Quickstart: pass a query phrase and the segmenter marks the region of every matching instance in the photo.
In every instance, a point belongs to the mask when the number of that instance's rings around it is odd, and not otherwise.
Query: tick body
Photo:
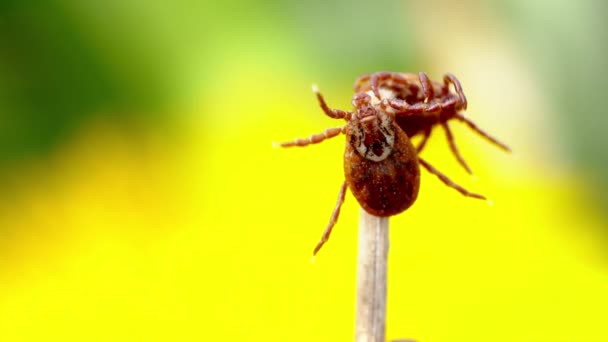
[[[481,129],[473,122],[461,113],[467,108],[467,100],[459,80],[453,75],[448,73],[444,77],[442,83],[430,80],[424,71],[417,74],[390,72],[378,72],[359,77],[354,84],[355,91],[370,91],[380,98],[382,88],[387,96],[382,96],[381,102],[384,109],[393,112],[398,125],[410,138],[417,135],[422,135],[423,139],[417,148],[418,152],[422,151],[434,127],[441,126],[445,132],[449,146],[457,160],[468,173],[472,174],[472,171],[461,155],[456,145],[454,137],[448,121],[455,120],[463,122],[471,129],[496,146],[510,153],[510,148]],[[449,88],[454,87],[454,92]]]
[[[455,189],[465,196],[483,198],[483,196],[469,192],[453,182],[427,162],[418,157],[416,148],[412,144],[408,136],[396,123],[394,114],[384,109],[372,91],[356,93],[352,100],[354,111],[346,111],[329,108],[316,86],[313,86],[313,90],[324,113],[332,119],[343,119],[347,122],[345,126],[327,129],[321,133],[279,144],[283,147],[303,147],[320,142],[346,133],[346,144],[344,156],[344,170],[345,180],[340,189],[337,202],[323,235],[313,251],[314,256],[329,238],[339,216],[341,207],[345,199],[346,191],[349,187],[361,207],[372,215],[381,216],[391,216],[402,212],[411,206],[417,198],[420,182],[420,166],[438,177],[444,184]]]
[[[391,216],[403,212],[413,204],[418,194],[420,179],[420,173],[417,154],[415,149],[407,136],[386,113],[378,112],[375,116],[351,119],[346,129],[347,138],[344,159],[344,171],[346,183],[361,206],[369,213],[376,216]]]

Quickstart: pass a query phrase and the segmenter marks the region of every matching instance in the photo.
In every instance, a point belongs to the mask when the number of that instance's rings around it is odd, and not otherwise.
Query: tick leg
[[[431,129],[429,128],[424,131],[424,135],[421,141],[417,147],[416,147],[418,155],[421,152],[425,146],[431,133]]]
[[[444,75],[444,82],[445,86],[449,91],[449,83],[453,84],[455,91],[459,98],[459,105],[457,109],[458,110],[463,109],[463,110],[467,108],[467,100],[462,89],[462,87],[458,79],[453,75],[449,73],[448,73]]]
[[[312,90],[315,94],[318,100],[320,106],[326,115],[332,118],[337,119],[342,119],[348,117],[350,113],[340,110],[336,109],[332,109],[328,107],[323,96],[319,91],[318,87],[316,85],[312,85]]]
[[[449,145],[453,153],[458,161],[465,170],[470,174],[472,174],[471,170],[464,159],[461,155],[455,143],[455,141],[452,133],[451,130],[448,125],[447,122],[443,122],[442,127],[444,128]]]
[[[313,135],[307,138],[299,138],[292,141],[280,143],[279,145],[282,147],[289,147],[296,146],[303,147],[312,144],[316,144],[345,132],[346,126],[341,127],[329,128],[322,132],[323,133]]]
[[[344,182],[341,188],[336,205],[332,213],[329,224],[325,230],[321,239],[316,246],[313,252],[313,256],[317,254],[322,247],[328,240],[333,228],[337,222],[340,212],[341,207],[344,201],[346,192],[347,186],[346,182]]]
[[[426,161],[419,157],[418,160],[420,164],[430,173],[436,176],[446,185],[454,189],[459,192],[466,197],[470,197],[479,199],[486,200],[486,197],[482,195],[470,192],[459,185],[455,183],[446,176],[436,169]]]
[[[370,80],[371,76],[371,74],[366,74],[361,76],[355,81],[354,88],[355,93],[356,93],[360,92],[363,85]]]
[[[419,72],[418,77],[424,98],[424,101],[411,104],[407,103],[405,100],[397,98],[388,99],[388,103],[391,107],[399,112],[399,114],[409,114],[432,113],[438,113],[442,111],[444,106],[441,102],[435,99],[435,91],[432,83],[428,76],[423,72]],[[399,82],[407,86],[408,82],[404,77],[400,76]],[[372,89],[374,88],[375,74],[372,77]],[[378,80],[382,80],[383,73],[378,76]],[[444,105],[451,105],[447,101]]]
[[[408,85],[408,80],[404,77],[398,73],[390,72],[378,72],[371,75],[370,84],[371,89],[374,94],[378,99],[382,99],[379,90],[379,82],[384,82],[382,81],[390,80],[394,83],[404,85]]]
[[[418,76],[421,84],[421,86],[425,101],[427,104],[430,100],[434,98],[434,91],[433,86],[426,73],[424,72],[420,72]]]
[[[425,72],[420,72],[418,76],[421,86],[424,98],[424,103],[427,104],[427,108],[424,111],[432,113],[435,112],[439,112],[443,110],[441,103],[435,100],[435,97],[433,85]]]
[[[468,126],[470,128],[478,134],[486,139],[493,144],[507,152],[511,152],[511,149],[506,145],[495,138],[491,136],[480,128],[473,122],[467,118],[460,114],[456,114],[456,118],[466,123]]]
[[[446,105],[451,105],[451,103],[447,101],[443,104],[436,100],[432,100],[428,103],[424,102],[418,102],[411,104],[408,103],[404,100],[397,98],[390,98],[392,99],[387,99],[388,103],[392,108],[398,112],[397,115],[403,115],[427,113],[437,113],[442,111]]]

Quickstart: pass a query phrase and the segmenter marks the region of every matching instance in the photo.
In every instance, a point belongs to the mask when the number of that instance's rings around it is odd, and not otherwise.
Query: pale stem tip
[[[471,180],[474,182],[478,182],[479,181],[478,177],[474,174],[469,175],[471,176]]]
[[[493,205],[494,207],[494,201],[490,199],[487,199],[486,201],[488,205],[492,207]]]
[[[313,92],[313,93],[317,94],[315,93],[319,93],[319,89],[317,84],[312,84],[311,88]]]
[[[315,256],[313,255],[311,258],[310,262],[312,263],[310,264],[314,264],[315,260]]]
[[[281,144],[273,141],[272,143],[272,147],[276,149],[277,148],[281,147]]]

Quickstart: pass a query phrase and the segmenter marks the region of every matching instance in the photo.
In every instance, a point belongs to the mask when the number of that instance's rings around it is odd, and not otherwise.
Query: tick
[[[327,129],[322,133],[279,144],[283,147],[302,147],[317,143],[343,134],[347,135],[344,156],[344,172],[345,180],[341,187],[336,205],[321,239],[313,251],[314,256],[329,238],[333,228],[337,222],[343,201],[348,187],[363,209],[372,215],[385,217],[398,214],[409,208],[417,198],[420,182],[420,165],[433,174],[448,186],[456,189],[467,196],[480,197],[463,189],[418,156],[417,151],[404,131],[397,123],[393,114],[380,104],[380,98],[371,91],[365,92],[358,92],[352,97],[353,112],[329,108],[317,87],[313,85],[313,90],[324,113],[332,119],[344,119],[347,124],[341,127]]]
[[[430,80],[425,72],[416,73],[378,72],[359,77],[356,81],[354,86],[355,92],[370,91],[377,97],[382,99],[382,105],[385,110],[393,112],[398,125],[410,138],[421,133],[423,137],[417,148],[417,153],[421,152],[430,136],[433,127],[441,126],[445,132],[450,148],[460,165],[471,175],[472,171],[460,153],[456,145],[453,134],[448,124],[449,120],[455,119],[465,123],[468,127],[492,143],[505,151],[510,152],[510,148],[481,129],[473,122],[461,113],[467,108],[467,100],[459,80],[453,75],[449,73],[443,77],[443,83]],[[450,86],[454,87],[454,92],[450,91]]]

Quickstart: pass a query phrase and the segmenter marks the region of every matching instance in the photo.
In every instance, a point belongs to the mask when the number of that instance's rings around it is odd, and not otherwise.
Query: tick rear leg
[[[482,195],[470,192],[459,185],[455,183],[427,162],[421,158],[418,158],[419,163],[430,173],[438,177],[445,185],[454,189],[459,192],[463,195],[467,197],[475,198],[479,199],[486,200],[486,197]]]
[[[291,147],[296,146],[303,147],[312,144],[316,144],[345,132],[346,126],[341,127],[329,128],[322,132],[323,133],[313,135],[307,138],[299,138],[292,141],[280,143],[279,146],[284,147]]]
[[[470,174],[472,174],[471,170],[457,148],[452,132],[447,123],[448,122],[444,122],[443,121],[442,126],[444,128],[449,145],[453,153],[458,161],[465,170]]]
[[[498,140],[487,133],[480,128],[473,122],[467,118],[460,114],[459,114],[455,117],[462,121],[466,123],[469,128],[470,128],[478,134],[493,144],[507,152],[511,152],[511,149],[505,144],[499,141]]]
[[[338,198],[338,200],[334,209],[331,216],[330,221],[328,225],[325,230],[321,239],[316,246],[313,252],[313,256],[315,256],[326,242],[327,242],[329,238],[333,228],[337,222],[340,212],[341,207],[344,201],[347,187],[346,181],[342,185]]]
[[[315,94],[318,100],[320,106],[326,115],[332,118],[337,119],[341,119],[346,118],[348,117],[350,113],[348,112],[337,109],[332,109],[328,107],[323,96],[319,91],[317,85],[313,85],[312,88],[313,93]]]

